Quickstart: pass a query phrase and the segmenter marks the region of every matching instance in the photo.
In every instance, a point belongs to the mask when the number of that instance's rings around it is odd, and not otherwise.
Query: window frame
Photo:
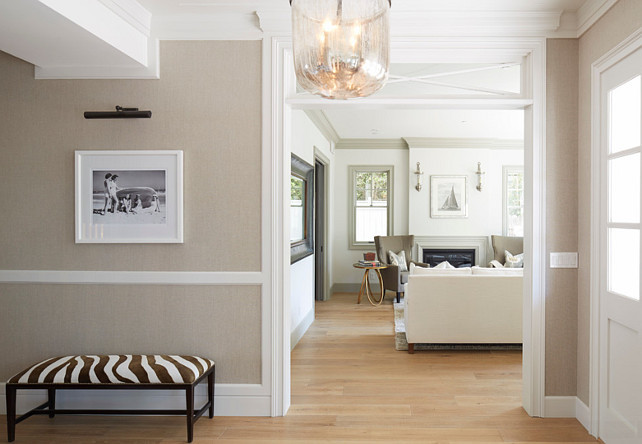
[[[505,236],[509,236],[508,231],[508,225],[509,221],[508,212],[508,174],[515,172],[521,172],[524,181],[524,165],[504,165],[502,169],[502,183],[503,181],[502,190],[502,234]],[[525,201],[522,205],[522,216],[524,215],[525,205]],[[522,189],[523,198],[525,196],[525,189]],[[522,232],[524,232],[524,225],[522,228]]]
[[[290,264],[297,262],[313,254],[314,252],[314,167],[293,153],[291,156],[291,175],[303,180],[304,184],[304,196],[303,209],[304,207],[303,239],[295,241],[290,243],[290,251],[291,259]]]
[[[387,201],[387,231],[386,235],[391,236],[394,232],[393,228],[394,186],[394,166],[390,165],[350,165],[348,168],[350,185],[349,189],[350,193],[348,201],[349,225],[349,250],[372,250],[374,247],[374,240],[367,242],[356,242],[356,212],[357,208],[356,201],[356,177],[358,173],[367,172],[386,172],[388,176]]]

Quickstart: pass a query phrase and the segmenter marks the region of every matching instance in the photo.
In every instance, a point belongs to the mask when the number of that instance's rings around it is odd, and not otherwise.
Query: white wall
[[[335,191],[332,213],[334,232],[332,239],[333,250],[332,259],[332,266],[334,273],[333,284],[359,283],[363,276],[363,270],[355,269],[352,264],[362,258],[365,251],[375,251],[374,244],[370,250],[349,250],[350,179],[348,170],[349,166],[380,165],[394,165],[393,180],[393,228],[394,234],[407,234],[408,227],[408,150],[400,149],[338,149],[335,154],[335,170],[333,187]]]
[[[350,180],[348,167],[360,165],[394,165],[393,214],[393,232],[398,235],[411,233],[420,236],[446,236],[450,235],[485,236],[502,233],[502,171],[504,165],[523,165],[523,150],[504,149],[500,150],[480,148],[469,149],[455,148],[412,148],[408,150],[400,149],[340,149],[336,151],[335,158],[333,187],[335,192],[332,214],[334,228],[332,264],[335,290],[347,284],[359,284],[363,275],[361,270],[353,268],[352,264],[362,258],[363,251],[374,251],[374,244],[371,250],[349,250]],[[468,179],[468,217],[464,219],[430,219],[430,175],[466,175]],[[424,172],[422,191],[416,192],[416,175],[412,174],[416,169],[416,161],[421,162],[421,167]],[[477,191],[477,162],[482,162],[482,169],[486,172],[482,192]]]
[[[291,266],[290,275],[290,287],[291,299],[290,303],[291,319],[291,333],[296,332],[291,339],[291,346],[294,347],[300,338],[305,332],[314,318],[315,255],[314,254],[299,261]],[[313,166],[315,158],[314,153],[315,147],[332,162],[325,170],[328,177],[328,183],[332,183],[332,164],[334,156],[331,150],[331,144],[320,132],[303,111],[295,110],[292,114],[292,130],[291,149],[292,153],[298,156]],[[326,228],[329,236],[332,232],[331,222]],[[332,249],[326,247],[326,255],[332,255]],[[332,202],[332,195],[327,195],[328,205]],[[332,270],[328,269],[327,273],[332,277]]]
[[[416,170],[416,162],[420,162],[423,174],[423,188],[418,192],[415,188],[417,175],[411,174],[409,187],[409,233],[421,236],[454,236],[458,235],[481,236],[488,236],[492,234],[502,234],[502,213],[503,165],[523,165],[523,150],[515,150],[509,149],[499,150],[475,148],[471,149],[436,148],[410,148],[409,153],[409,164],[412,170]],[[467,176],[468,218],[430,218],[430,179],[431,175],[444,175]],[[484,173],[482,192],[475,189],[478,183],[477,162],[481,162]]]

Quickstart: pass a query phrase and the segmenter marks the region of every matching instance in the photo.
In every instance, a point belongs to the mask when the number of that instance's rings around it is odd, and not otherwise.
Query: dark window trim
[[[314,167],[294,154],[291,154],[291,174],[303,180],[305,185],[304,192],[304,236],[303,240],[296,241],[291,243],[291,264],[297,262],[314,253],[314,234],[313,225],[314,219],[313,215],[314,209]]]

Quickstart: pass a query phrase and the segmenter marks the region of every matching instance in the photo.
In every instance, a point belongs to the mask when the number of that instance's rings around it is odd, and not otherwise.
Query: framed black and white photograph
[[[431,212],[431,218],[467,218],[467,176],[431,176],[431,200],[430,204]]]
[[[183,158],[182,151],[76,151],[75,165],[76,169],[76,243],[183,243]]]

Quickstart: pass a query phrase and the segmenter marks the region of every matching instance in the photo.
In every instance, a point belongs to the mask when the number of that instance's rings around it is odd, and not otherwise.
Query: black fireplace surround
[[[429,264],[431,268],[444,261],[448,261],[454,268],[465,268],[475,266],[475,249],[439,249],[423,248],[423,262]]]

